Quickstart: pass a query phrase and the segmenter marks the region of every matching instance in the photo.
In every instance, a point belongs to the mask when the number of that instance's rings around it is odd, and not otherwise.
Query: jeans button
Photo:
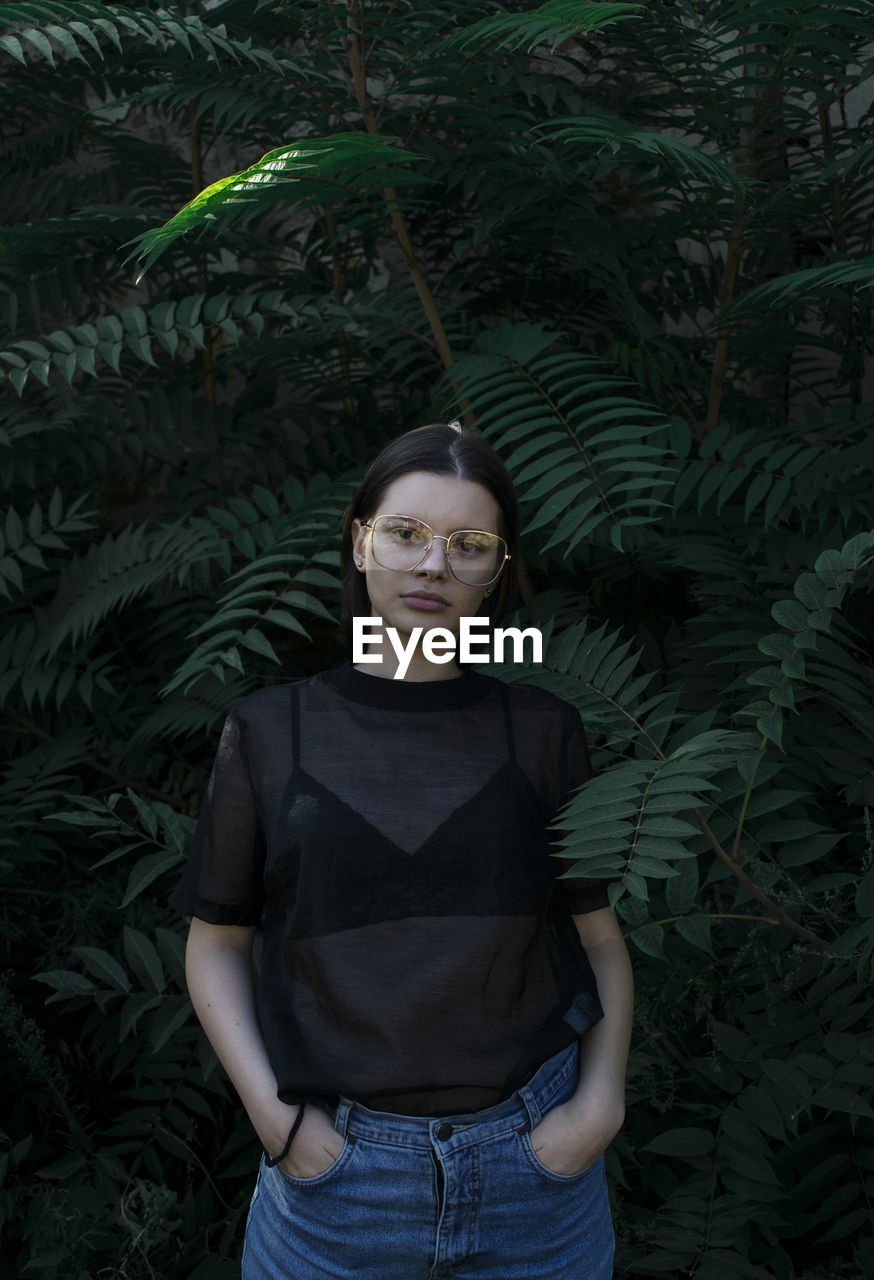
[[[441,1139],[445,1139],[451,1136],[453,1131],[452,1125],[448,1122],[443,1122],[436,1128],[436,1136]]]

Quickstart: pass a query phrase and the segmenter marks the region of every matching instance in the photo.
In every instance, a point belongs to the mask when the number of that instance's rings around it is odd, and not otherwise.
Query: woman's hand
[[[335,1128],[329,1116],[318,1105],[308,1104],[305,1108],[303,1119],[293,1139],[289,1152],[277,1167],[292,1176],[300,1178],[313,1178],[330,1167],[340,1154],[344,1145],[344,1138]],[[277,1154],[283,1147],[289,1133],[286,1129],[275,1147],[273,1154]]]
[[[277,1097],[277,1079],[269,1060],[257,1014],[251,957],[255,927],[211,925],[194,916],[191,921],[186,949],[186,975],[192,1003],[212,1046],[237,1091],[265,1152],[273,1159],[282,1151],[299,1110],[298,1104],[285,1104]],[[277,1167],[296,1177],[314,1177],[325,1170],[342,1151],[343,1139],[324,1110],[316,1104],[305,1106],[303,1118],[294,1136],[289,1153]]]
[[[619,1131],[624,1123],[624,1107],[620,1108],[615,1103],[581,1106],[579,1097],[553,1107],[529,1133],[529,1139],[538,1158],[547,1168],[558,1174],[571,1175],[582,1172],[594,1164]]]

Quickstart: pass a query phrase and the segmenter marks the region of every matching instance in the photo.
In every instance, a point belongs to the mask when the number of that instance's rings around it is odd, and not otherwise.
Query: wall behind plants
[[[580,707],[596,770],[562,815],[571,874],[606,873],[635,967],[637,1010],[624,1128],[607,1153],[619,1275],[728,1280],[853,1280],[874,1273],[871,984],[874,968],[871,402],[872,158],[870,13],[863,2],[511,5],[283,2],[121,6],[47,1],[1,6],[3,221],[0,258],[2,709],[2,1268],[35,1279],[235,1276],[258,1144],[193,1017],[183,983],[184,924],[163,905],[186,852],[225,711],[253,688],[315,672],[336,657],[340,519],[368,459],[401,429],[459,415],[490,438],[514,476],[523,509],[525,572],[508,624],[541,626],[547,638],[544,664],[494,672],[544,685]]]

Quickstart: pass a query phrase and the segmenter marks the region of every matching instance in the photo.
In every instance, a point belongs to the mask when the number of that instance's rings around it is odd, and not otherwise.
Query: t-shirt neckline
[[[349,659],[321,673],[329,685],[344,697],[363,704],[391,710],[428,711],[449,710],[470,705],[484,697],[490,691],[490,681],[484,674],[465,668],[461,675],[453,678],[418,681],[388,678],[358,670]]]

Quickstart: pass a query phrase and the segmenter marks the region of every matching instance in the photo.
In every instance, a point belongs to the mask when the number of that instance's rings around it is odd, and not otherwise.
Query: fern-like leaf
[[[746,683],[767,689],[768,701],[755,700],[737,712],[739,718],[754,718],[759,731],[783,750],[784,710],[797,711],[796,696],[800,681],[810,686],[806,655],[818,650],[818,633],[831,633],[833,611],[840,608],[846,593],[860,572],[874,561],[874,530],[855,535],[839,549],[827,549],[817,558],[813,572],[802,573],[794,585],[794,598],[778,601],[772,606],[771,614],[782,630],[763,637],[757,646],[762,653],[779,661],[779,665],[768,665],[748,675]],[[816,680],[823,688],[830,689],[829,677],[820,669]],[[841,695],[854,696],[845,681],[840,687]]]
[[[540,44],[548,44],[552,53],[558,45],[572,38],[605,29],[615,23],[638,17],[643,6],[635,3],[592,3],[585,0],[549,0],[536,9],[525,12],[504,13],[486,17],[444,38],[438,46],[438,50],[457,48],[466,49],[469,45],[497,50],[520,50],[530,53]]]
[[[478,426],[497,448],[516,447],[505,459],[526,505],[536,509],[523,531],[528,535],[548,524],[555,526],[542,550],[561,545],[565,557],[583,540],[607,524],[612,545],[621,550],[623,531],[636,525],[654,523],[669,504],[663,501],[665,491],[671,489],[677,472],[667,453],[665,415],[624,393],[633,385],[630,380],[608,371],[597,358],[577,353],[547,353],[553,339],[541,326],[503,325],[478,342],[478,352],[460,356],[452,367],[453,380],[477,411]]]
[[[394,145],[391,139],[362,133],[339,133],[327,138],[303,138],[300,142],[273,149],[249,167],[209,185],[161,227],[154,228],[131,241],[133,248],[127,259],[142,258],[140,278],[174,240],[192,230],[220,220],[227,227],[240,218],[278,207],[301,210],[327,202],[365,202],[389,186],[429,185],[432,179],[403,165],[424,162],[425,157]]]

